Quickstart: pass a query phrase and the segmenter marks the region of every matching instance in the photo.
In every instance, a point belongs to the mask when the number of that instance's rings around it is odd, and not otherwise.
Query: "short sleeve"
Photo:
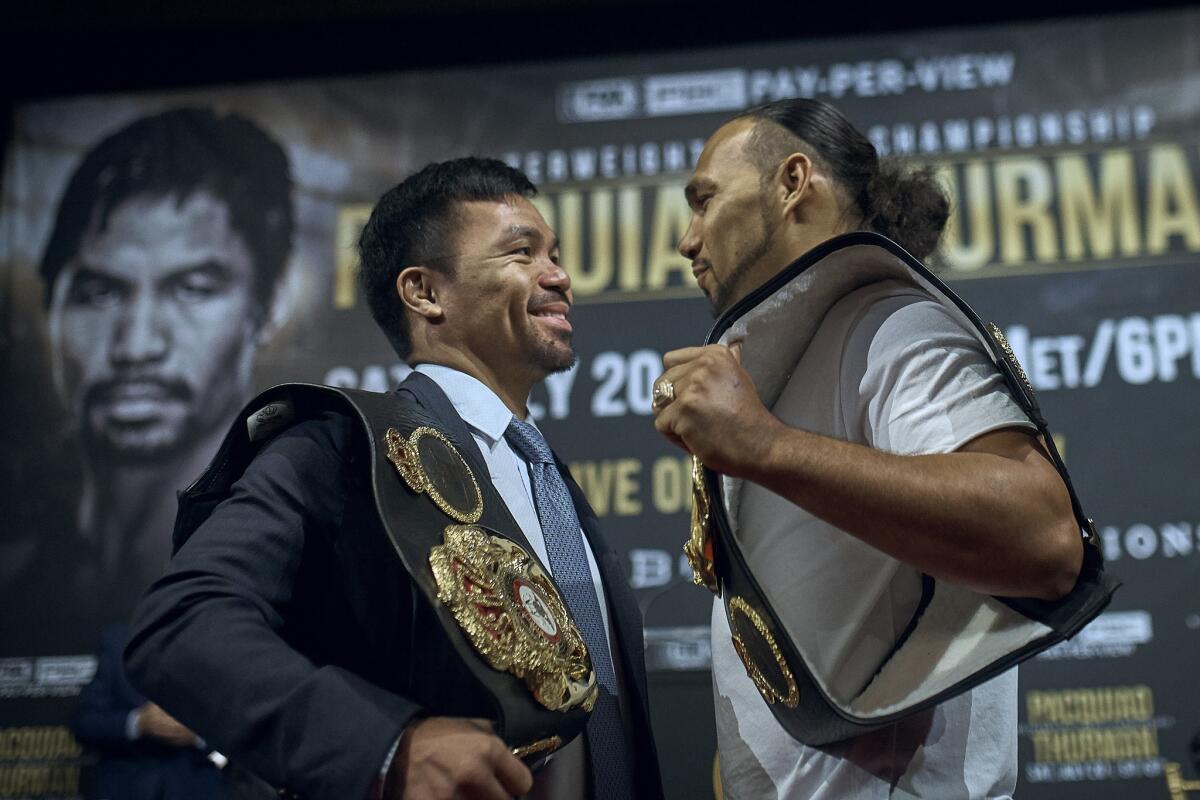
[[[1010,426],[1038,430],[1011,395],[999,371],[973,333],[962,326],[942,305],[922,294],[911,291],[880,298],[866,305],[848,333],[841,371],[841,393],[847,420],[860,427],[861,440],[876,448],[903,455],[950,452],[985,433]]]

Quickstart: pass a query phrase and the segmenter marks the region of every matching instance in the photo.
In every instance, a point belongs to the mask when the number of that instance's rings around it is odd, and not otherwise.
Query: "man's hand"
[[[384,796],[386,800],[506,800],[525,794],[532,788],[533,778],[529,770],[492,731],[488,720],[444,717],[432,717],[414,722],[403,734],[385,783]]]
[[[764,458],[771,444],[775,429],[782,424],[762,405],[752,380],[740,365],[740,342],[729,346],[719,345],[685,348],[668,352],[663,359],[665,371],[657,383],[669,381],[674,391],[674,401],[654,409],[656,429],[670,441],[696,456],[711,469],[735,477],[746,477]]]
[[[189,729],[170,716],[160,707],[153,703],[147,702],[138,709],[137,718],[137,729],[141,737],[154,739],[176,747],[194,747],[198,740],[197,736]]]

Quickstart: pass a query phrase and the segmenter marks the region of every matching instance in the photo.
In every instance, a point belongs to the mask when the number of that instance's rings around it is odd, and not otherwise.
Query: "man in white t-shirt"
[[[859,693],[887,657],[918,608],[924,575],[986,594],[1055,599],[1072,589],[1083,555],[1068,493],[1029,422],[976,338],[934,299],[906,283],[884,281],[851,292],[831,306],[772,408],[765,407],[740,361],[740,344],[687,348],[666,354],[660,384],[669,384],[674,398],[656,408],[656,429],[712,469],[745,482],[736,513],[739,544],[759,583],[775,598],[788,597],[786,629],[840,696]],[[933,251],[949,213],[946,197],[929,171],[909,172],[878,158],[872,145],[835,109],[816,100],[788,100],[752,109],[721,127],[708,141],[685,191],[694,216],[679,246],[717,314],[723,313],[809,250],[839,234],[866,229],[888,235],[920,259]],[[723,786],[726,798],[765,798],[1010,797],[1016,782],[1016,670],[875,733],[817,748],[795,741],[777,722],[734,651],[720,599],[712,614],[714,694]]]

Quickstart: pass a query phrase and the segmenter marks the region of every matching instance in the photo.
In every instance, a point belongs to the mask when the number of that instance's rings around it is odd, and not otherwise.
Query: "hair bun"
[[[895,158],[879,158],[877,171],[866,187],[868,208],[864,209],[864,227],[880,233],[894,240],[918,259],[925,260],[935,249],[949,215],[949,200],[932,167],[908,168]]]

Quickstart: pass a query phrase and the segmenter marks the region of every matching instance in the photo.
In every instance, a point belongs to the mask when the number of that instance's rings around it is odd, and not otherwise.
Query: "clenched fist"
[[[531,789],[533,781],[530,771],[492,731],[487,720],[444,717],[432,717],[415,721],[403,734],[384,787],[384,797],[389,800],[506,800],[525,794]]]
[[[729,346],[719,345],[685,348],[669,352],[663,358],[665,371],[656,384],[668,382],[673,389],[673,400],[655,407],[655,428],[669,440],[697,457],[711,469],[735,477],[749,477],[756,466],[762,464],[780,423],[762,404],[752,380],[740,365],[740,342]]]

